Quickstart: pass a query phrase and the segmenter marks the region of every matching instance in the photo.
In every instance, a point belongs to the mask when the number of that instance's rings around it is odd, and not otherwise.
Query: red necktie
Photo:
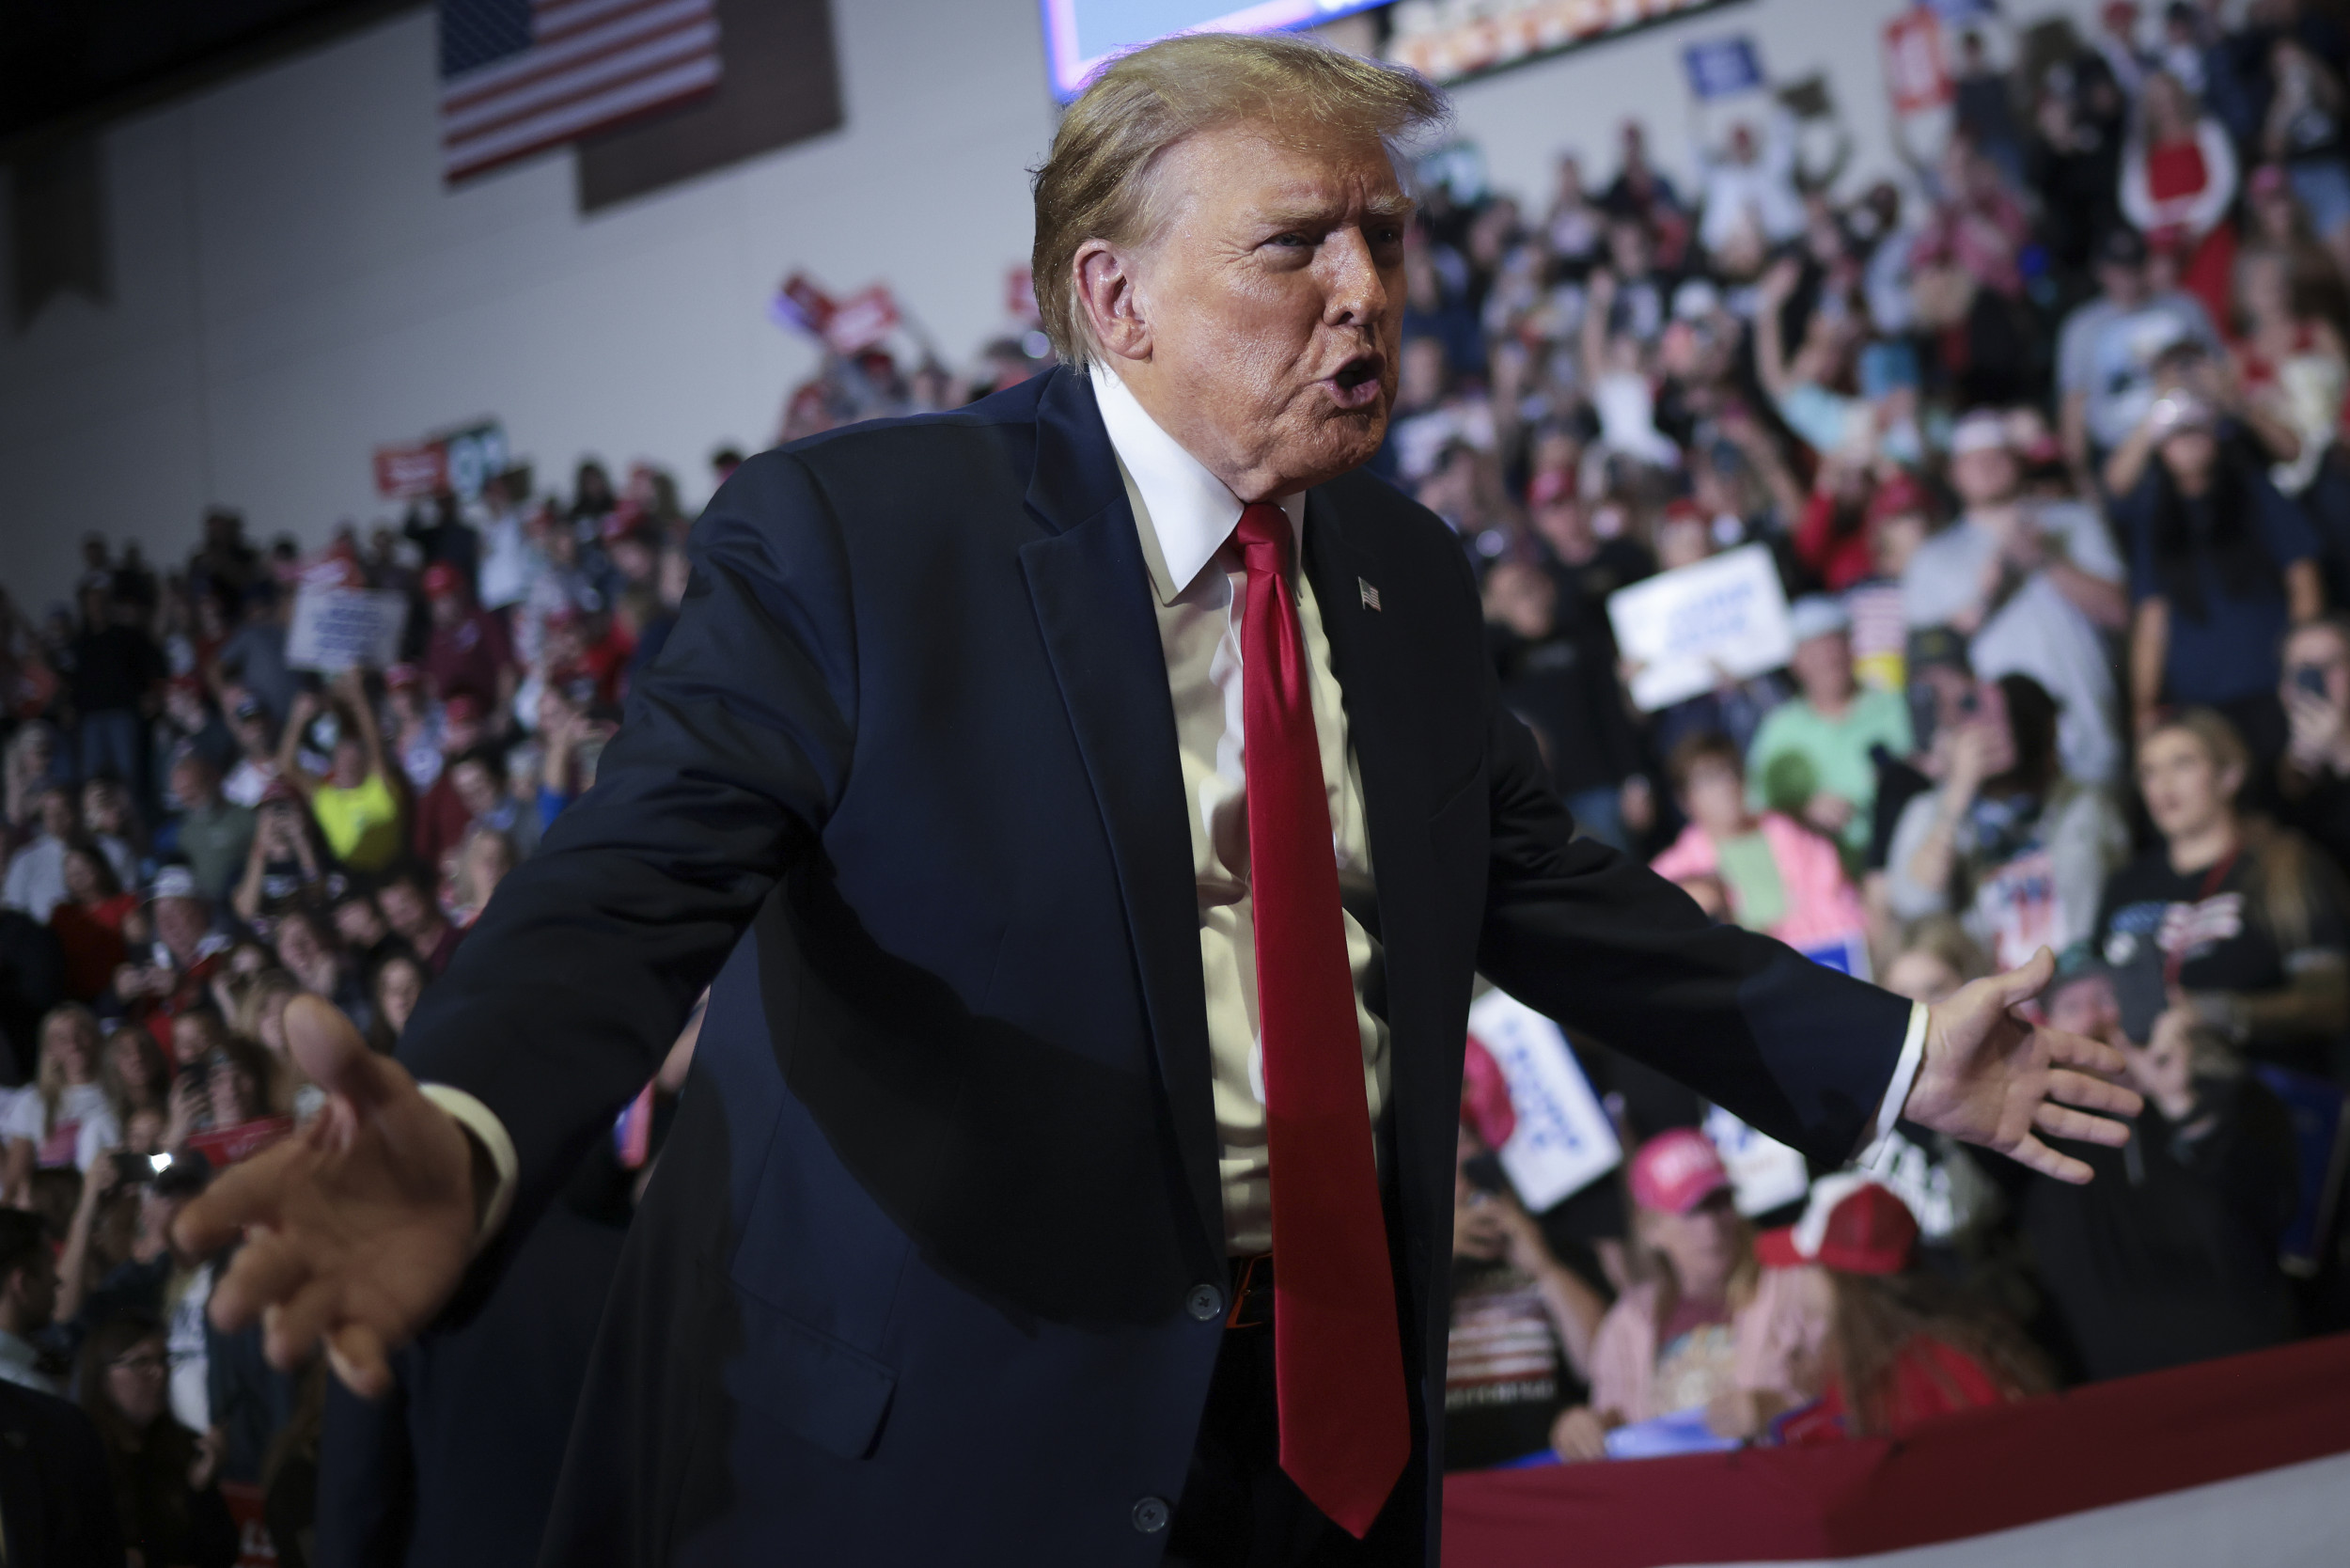
[[[1371,1528],[1409,1453],[1409,1428],[1391,1267],[1379,1196],[1355,995],[1344,931],[1324,777],[1310,700],[1308,663],[1288,578],[1293,528],[1280,507],[1263,503],[1245,507],[1236,534],[1247,570],[1242,643],[1246,789],[1275,1262],[1276,1369],[1281,1466],[1317,1507],[1358,1539]]]

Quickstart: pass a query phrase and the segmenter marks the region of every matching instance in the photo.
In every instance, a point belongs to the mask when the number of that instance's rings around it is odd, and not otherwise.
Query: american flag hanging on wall
[[[448,183],[627,118],[709,92],[721,79],[714,0],[439,0],[442,137],[445,179]]]

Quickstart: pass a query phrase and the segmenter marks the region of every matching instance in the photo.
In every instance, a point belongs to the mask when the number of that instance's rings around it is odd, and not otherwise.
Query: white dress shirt
[[[1244,502],[1156,423],[1112,371],[1097,365],[1090,377],[1150,567],[1159,635],[1168,670],[1192,846],[1227,1249],[1237,1256],[1270,1248],[1269,1180],[1247,856],[1241,635],[1246,574],[1231,540]],[[1373,886],[1360,778],[1318,604],[1302,571],[1303,492],[1280,500],[1299,544],[1292,556],[1292,586],[1302,632],[1342,898],[1368,894]],[[1391,1083],[1387,1027],[1364,1005],[1365,981],[1382,957],[1379,944],[1350,914],[1344,917],[1371,1124],[1376,1129]],[[499,1174],[479,1238],[493,1234],[511,1201],[517,1163],[509,1135],[481,1102],[448,1086],[424,1085],[423,1091],[477,1137]],[[1915,1005],[1902,1056],[1860,1158],[1875,1161],[1906,1097],[1921,1055],[1927,1010]]]
[[[1227,1247],[1235,1256],[1267,1251],[1271,1246],[1268,1168],[1246,808],[1242,641],[1246,573],[1232,538],[1245,503],[1153,421],[1114,373],[1096,366],[1091,376],[1101,414],[1118,458],[1152,577],[1158,629],[1170,682],[1193,857]],[[1346,716],[1317,602],[1302,572],[1303,492],[1280,501],[1293,530],[1291,585],[1298,612],[1342,897],[1360,899],[1371,893],[1372,879],[1359,774],[1348,740]],[[1380,946],[1351,915],[1343,916],[1371,1121],[1375,1127],[1388,1090],[1387,1027],[1364,1005],[1365,981],[1381,959]]]

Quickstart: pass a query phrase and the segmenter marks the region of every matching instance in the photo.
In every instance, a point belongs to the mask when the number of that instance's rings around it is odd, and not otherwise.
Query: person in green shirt
[[[169,777],[172,792],[181,808],[177,826],[177,850],[187,861],[200,889],[215,902],[226,901],[240,878],[256,832],[255,812],[222,797],[220,774],[210,758],[184,744],[171,760]]]
[[[403,801],[386,762],[380,728],[356,669],[335,677],[337,723],[329,774],[322,778],[306,771],[300,760],[300,739],[321,709],[315,693],[298,693],[281,749],[280,775],[304,794],[331,853],[347,868],[367,874],[380,873],[400,858],[403,846]]]
[[[1857,867],[1870,840],[1877,774],[1871,751],[1881,745],[1894,757],[1906,757],[1915,747],[1907,704],[1899,695],[1859,686],[1854,671],[1847,614],[1836,600],[1810,595],[1794,604],[1790,613],[1795,645],[1790,666],[1802,695],[1772,711],[1756,732],[1747,759],[1748,795],[1755,808],[1776,810],[1807,822],[1837,841],[1849,869]]]

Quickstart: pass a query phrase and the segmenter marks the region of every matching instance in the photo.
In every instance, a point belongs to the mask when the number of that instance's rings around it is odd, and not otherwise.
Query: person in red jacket
[[[1810,1444],[1848,1436],[1896,1435],[1935,1416],[2045,1392],[2052,1383],[2036,1352],[2015,1328],[1961,1297],[1936,1277],[1909,1268],[1919,1227],[1902,1199],[1866,1175],[1848,1171],[1819,1180],[1799,1223],[1759,1235],[1754,1251],[1765,1268],[1787,1270],[1785,1330],[1796,1342],[1789,1362],[1797,1379],[1821,1388],[1820,1400],[1783,1419],[1778,1433],[1783,1444]]]

